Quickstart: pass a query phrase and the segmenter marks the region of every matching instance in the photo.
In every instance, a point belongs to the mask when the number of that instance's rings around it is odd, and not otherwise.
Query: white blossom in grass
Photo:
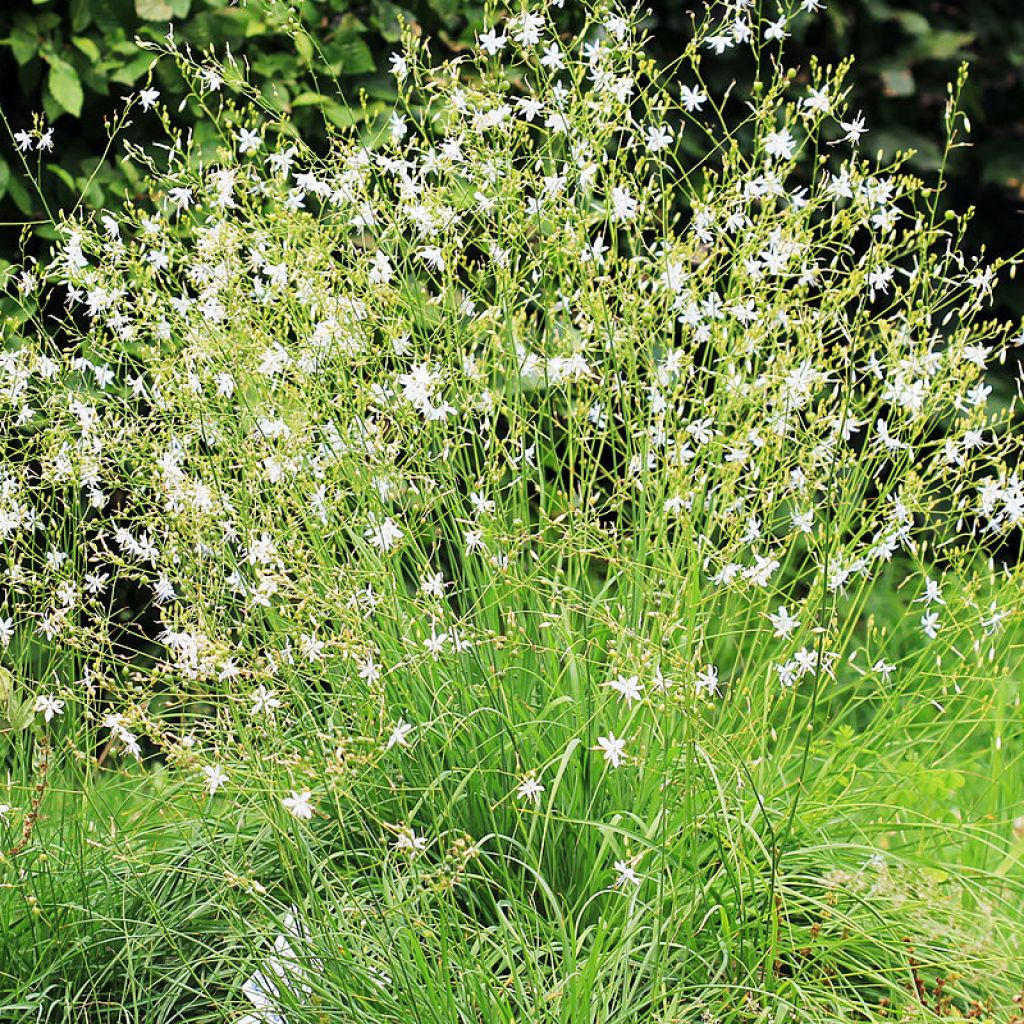
[[[616,222],[624,222],[634,219],[638,211],[639,202],[630,192],[629,188],[617,186],[612,189],[611,196],[611,219]]]
[[[618,768],[622,764],[625,754],[625,740],[617,737],[610,731],[607,736],[599,736],[595,750],[601,751],[605,760],[614,768]]]
[[[538,804],[541,796],[545,790],[545,786],[537,779],[535,772],[529,772],[520,780],[516,791],[519,798],[523,800]]]
[[[997,601],[992,601],[989,606],[989,613],[979,621],[987,637],[994,635],[1001,630],[1003,621],[1007,618],[1010,613],[1005,610],[999,610]]]
[[[840,127],[845,133],[843,139],[837,141],[842,141],[855,146],[859,144],[861,136],[867,133],[866,122],[862,114],[859,112],[851,121],[845,122],[840,122]]]
[[[544,23],[543,17],[535,12],[525,11],[515,21],[512,35],[514,40],[521,48],[526,49],[532,48],[540,41]]]
[[[927,604],[936,603],[940,605],[945,605],[941,592],[941,586],[938,581],[926,576],[924,593],[915,598],[915,603],[923,602]]]
[[[299,820],[310,820],[313,815],[313,809],[311,803],[311,792],[307,788],[299,792],[292,790],[290,796],[282,798],[281,802],[285,809],[294,817]]]
[[[192,189],[184,186],[170,188],[167,193],[169,199],[179,211],[187,210],[193,205],[194,199],[194,195]]]
[[[399,375],[398,383],[402,388],[403,397],[418,410],[426,415],[434,406],[434,392],[440,380],[440,373],[432,369],[427,362],[415,364],[408,373]]]
[[[685,111],[690,112],[700,111],[702,107],[708,100],[708,96],[704,91],[697,87],[684,86],[680,86],[680,99]]]
[[[709,696],[713,696],[717,694],[719,689],[719,676],[717,666],[710,665],[702,668],[697,674],[695,680],[695,688],[698,693],[705,693]]]
[[[895,268],[890,266],[882,266],[874,269],[870,272],[868,277],[869,291],[869,297],[873,300],[877,294],[888,295],[891,287],[895,272]]]
[[[425,596],[439,599],[443,597],[446,584],[444,578],[443,573],[437,572],[432,574],[428,574],[421,578],[420,583],[420,590]]]
[[[389,62],[390,65],[389,70],[400,83],[408,76],[409,68],[406,56],[398,52],[394,52],[390,55]]]
[[[878,440],[881,446],[890,452],[896,452],[910,449],[910,445],[891,434],[885,419],[879,418],[876,423],[876,432]]]
[[[815,513],[813,509],[806,510],[792,513],[790,518],[793,527],[801,533],[807,534],[812,533]]]
[[[317,959],[310,957],[304,965],[292,944],[308,937],[298,919],[296,907],[292,907],[282,918],[283,932],[275,937],[273,951],[264,962],[261,968],[252,974],[242,985],[242,992],[257,1011],[239,1019],[237,1024],[288,1024],[281,1005],[287,1001],[293,1004],[306,1002],[312,991],[310,983],[310,968],[320,972],[323,968]]]
[[[45,722],[49,723],[55,716],[63,714],[65,703],[64,701],[52,695],[42,695],[36,698],[34,708],[35,712],[43,715]]]
[[[7,824],[9,820],[8,815],[13,809],[11,805],[4,803],[0,803],[0,820],[5,824]]]
[[[139,96],[140,104],[143,110],[147,112],[153,108],[160,97],[160,90],[150,87],[140,91]]]
[[[783,129],[769,133],[765,138],[765,151],[774,159],[788,160],[792,159],[795,140],[788,128]]]
[[[932,640],[936,639],[938,632],[940,628],[939,613],[935,612],[930,612],[922,616],[920,622],[922,630],[926,637]]]
[[[31,149],[34,141],[33,134],[26,130],[19,130],[14,133],[14,137],[17,149],[22,153],[27,152]]]
[[[438,633],[436,629],[436,624],[432,624],[430,635],[424,639],[423,644],[431,655],[434,661],[438,660],[443,652],[445,646],[449,640],[449,634],[446,630]]]
[[[105,572],[91,572],[84,575],[84,589],[86,593],[92,596],[97,596],[103,592],[110,578],[110,574]],[[0,636],[0,642],[2,642],[2,636]]]
[[[552,71],[560,70],[564,68],[565,64],[562,52],[557,44],[552,41],[544,50],[539,62],[545,67]]]
[[[403,826],[399,828],[397,837],[391,845],[397,851],[405,854],[411,859],[427,848],[427,838],[416,833],[410,826]]]
[[[299,649],[301,653],[309,663],[315,663],[323,660],[326,643],[313,634],[302,633],[300,637]]]
[[[268,688],[262,682],[251,695],[252,705],[250,712],[250,716],[265,715],[271,718],[275,710],[281,707],[281,702],[274,690]]]
[[[389,120],[389,128],[392,141],[397,142],[401,140],[408,134],[409,128],[407,119],[397,111],[393,111]]]
[[[258,131],[250,129],[242,128],[236,136],[239,154],[246,155],[257,152],[262,147],[262,140]]]
[[[766,616],[772,624],[775,638],[788,639],[796,629],[800,628],[800,620],[795,616],[791,615],[785,606],[780,605],[776,613],[766,612]]]
[[[106,716],[101,724],[111,732],[111,742],[120,743],[124,751],[137,759],[141,758],[141,749],[136,735],[126,728],[122,714],[111,713]]]
[[[212,796],[227,782],[228,776],[221,766],[217,765],[207,765],[202,768],[203,775],[205,776],[205,786],[209,795]]]
[[[473,507],[473,513],[478,517],[494,515],[496,507],[496,502],[477,491],[472,491],[469,496],[470,503]]]
[[[828,94],[828,89],[826,85],[819,88],[810,87],[808,90],[808,95],[802,99],[801,104],[805,111],[812,113],[817,113],[828,114],[831,109],[831,100]]]
[[[737,18],[733,23],[732,28],[732,32],[733,38],[737,44],[749,43],[753,35],[752,27],[749,22],[741,18]]]
[[[631,862],[626,860],[616,860],[614,866],[617,876],[614,885],[619,888],[628,886],[639,887],[642,881]]]
[[[592,262],[596,265],[602,265],[605,261],[605,255],[609,250],[609,246],[605,243],[603,234],[598,234],[596,238],[585,245],[580,255],[580,263],[587,263]]]
[[[781,564],[778,559],[774,559],[768,556],[755,555],[755,564],[744,569],[743,574],[744,579],[748,580],[760,587],[767,587],[771,577]]]
[[[176,592],[166,573],[161,573],[153,585],[154,601],[157,605],[162,605],[172,601],[176,598]]]
[[[52,127],[48,127],[40,133],[36,146],[37,151],[41,151],[52,152],[54,147],[53,138],[53,131]]]
[[[502,50],[507,43],[507,36],[504,34],[499,34],[496,27],[478,35],[478,43],[485,53],[490,56],[494,56]]]
[[[206,67],[200,70],[200,77],[204,86],[207,91],[212,92],[219,91],[223,83],[223,79],[219,72],[213,67]]]
[[[408,737],[413,730],[415,726],[400,719],[397,724],[393,727],[384,745],[384,750],[389,750],[396,746],[408,748],[409,746]]]
[[[613,14],[606,19],[604,24],[608,31],[620,42],[624,40],[628,32],[629,24],[621,15]]]
[[[298,154],[297,147],[291,146],[283,150],[276,151],[268,155],[266,162],[277,174],[284,178],[289,176],[293,162]]]
[[[443,253],[439,247],[433,246],[427,246],[418,251],[417,256],[429,267],[439,272],[444,272],[446,264]]]
[[[785,31],[786,21],[785,15],[772,22],[768,26],[765,31],[765,39],[772,41],[782,41],[788,37],[789,33]]]
[[[615,690],[626,702],[628,707],[635,701],[642,700],[643,694],[638,675],[626,676],[620,674],[614,679],[602,685]]]
[[[376,515],[371,512],[370,517],[370,524],[364,532],[364,536],[372,546],[382,553],[390,553],[396,548],[404,536],[404,533],[398,526],[392,517],[387,517],[379,520]]]
[[[14,623],[13,616],[9,616],[5,618],[0,618],[0,646],[6,649],[13,638],[14,632]]]
[[[384,253],[379,251],[373,256],[371,267],[368,274],[369,283],[375,285],[382,284],[386,285],[392,280],[393,274],[393,269],[389,257]]]
[[[644,140],[646,148],[650,153],[657,153],[663,151],[671,145],[673,138],[672,129],[667,125],[646,125],[644,129]]]

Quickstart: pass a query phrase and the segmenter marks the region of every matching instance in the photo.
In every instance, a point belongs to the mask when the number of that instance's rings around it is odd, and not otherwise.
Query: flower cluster
[[[113,757],[186,746],[197,786],[229,800],[254,776],[253,748],[278,769],[270,797],[295,829],[317,830],[343,796],[367,785],[381,859],[412,878],[460,827],[416,818],[427,796],[459,786],[460,772],[485,763],[490,812],[526,844],[536,814],[605,823],[693,784],[710,756],[733,768],[794,756],[778,736],[802,721],[806,698],[915,685],[954,665],[962,694],[998,672],[1020,573],[987,562],[1024,513],[1012,408],[995,404],[986,373],[1013,345],[1012,331],[987,314],[998,270],[958,250],[959,220],[938,221],[929,191],[898,166],[862,158],[863,119],[845,108],[843,69],[777,76],[741,127],[730,129],[701,69],[727,48],[779,53],[794,24],[823,5],[808,0],[774,20],[735,0],[711,10],[670,81],[651,68],[632,12],[598,8],[574,39],[558,31],[556,11],[525,11],[480,31],[478,49],[438,64],[410,33],[391,63],[402,101],[360,131],[337,131],[330,153],[312,154],[250,92],[241,67],[166,48],[219,118],[221,146],[198,161],[187,138],[136,157],[150,173],[147,194],[117,210],[67,219],[49,263],[22,267],[10,285],[24,312],[0,360],[0,414],[17,455],[0,467],[0,653],[45,643],[55,652],[44,675],[26,680],[46,728],[101,723]],[[878,629],[870,614],[872,588],[896,572],[909,600],[911,628]],[[669,859],[618,853],[615,890],[636,893]],[[288,973],[273,967],[246,989],[265,1020]],[[716,140],[703,168],[685,166],[689,136]],[[472,803],[459,789],[443,814]]]

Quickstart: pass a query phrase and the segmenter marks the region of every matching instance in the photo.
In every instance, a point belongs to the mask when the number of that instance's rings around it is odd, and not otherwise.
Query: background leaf
[[[48,79],[48,88],[53,97],[64,111],[76,117],[81,114],[84,96],[82,86],[77,72],[72,65],[60,58],[51,57]]]

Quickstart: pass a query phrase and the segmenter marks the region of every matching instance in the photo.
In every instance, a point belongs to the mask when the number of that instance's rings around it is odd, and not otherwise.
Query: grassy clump
[[[411,33],[393,63],[403,100],[390,119],[337,134],[329,153],[311,153],[247,86],[243,68],[168,48],[222,132],[217,152],[198,152],[172,129],[165,151],[130,153],[150,174],[149,190],[117,211],[66,221],[52,260],[17,277],[25,321],[9,325],[4,603],[8,756],[13,767],[0,904],[9,951],[1,973],[13,1019],[275,1020],[584,1022],[1010,1018],[1020,986],[1020,572],[1014,559],[1022,514],[1016,405],[993,394],[985,375],[1014,342],[986,313],[1000,267],[969,260],[957,249],[964,223],[937,217],[935,189],[859,155],[860,122],[843,108],[843,68],[784,69],[785,27],[816,4],[761,20],[743,4],[711,9],[678,67],[656,72],[630,13],[595,8],[578,39],[556,40],[543,13],[521,11],[481,36],[479,51],[436,66]],[[749,46],[758,84],[746,101],[707,93],[700,70],[718,49]],[[682,144],[695,132],[714,140],[713,156],[693,167]],[[950,96],[951,146],[966,129]]]

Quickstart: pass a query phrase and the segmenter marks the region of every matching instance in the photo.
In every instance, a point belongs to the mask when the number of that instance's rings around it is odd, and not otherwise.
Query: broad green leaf
[[[11,176],[10,166],[4,158],[0,156],[0,198],[6,195]]]
[[[907,33],[917,36],[926,36],[932,31],[930,22],[924,15],[913,11],[894,11],[890,14],[901,26]]]
[[[32,216],[34,211],[33,197],[20,179],[16,175],[11,175],[7,187],[8,194],[15,204],[19,212],[26,217]]]
[[[31,726],[34,718],[34,702],[31,698],[21,701],[12,694],[7,701],[6,717],[13,731],[22,731]]]
[[[4,667],[0,665],[0,705],[5,705],[12,697],[14,693],[14,678],[12,673]]]
[[[345,128],[357,123],[362,120],[363,114],[361,108],[348,106],[329,99],[323,99],[323,112],[327,119],[339,128]]]
[[[134,59],[128,62],[109,76],[109,81],[128,86],[132,86],[147,72],[156,59],[152,54],[142,53]]]
[[[191,0],[135,0],[135,11],[138,17],[147,21],[170,21],[176,19],[182,19],[188,16],[191,6]]]
[[[83,102],[83,91],[79,77],[73,66],[59,57],[50,57],[50,68],[47,82],[50,93],[64,111],[76,117],[80,116]]]
[[[338,73],[347,76],[371,73],[375,70],[375,64],[373,56],[368,46],[361,37],[353,36],[339,42],[333,47],[331,57],[339,63]]]
[[[941,31],[933,31],[921,37],[913,47],[913,54],[920,58],[939,60],[947,60],[960,55],[974,42],[974,34],[969,32]]]
[[[168,0],[135,0],[135,11],[139,18],[151,21],[171,21],[175,16],[175,12]]]
[[[20,65],[24,65],[37,58],[39,53],[39,44],[38,35],[33,31],[34,23],[26,19],[21,21],[11,32],[10,36],[0,42],[9,46],[16,62]]]
[[[885,94],[894,97],[910,96],[914,94],[915,88],[915,79],[909,68],[904,65],[895,65],[882,69],[880,73]]]
[[[111,36],[122,27],[122,23],[113,0],[90,0],[90,10],[94,21],[99,29],[107,36]]]
[[[54,163],[47,165],[49,171],[57,177],[73,194],[77,194],[78,190],[76,186],[75,180],[71,173],[59,164]]]
[[[100,51],[96,43],[91,38],[82,36],[74,36],[71,40],[74,46],[78,49],[92,62],[99,62],[101,59]]]
[[[71,26],[72,32],[79,33],[89,26],[92,20],[92,6],[90,0],[71,0],[70,6]]]
[[[314,51],[311,39],[306,34],[300,34],[296,36],[294,41],[296,50],[300,58],[299,62],[300,66],[307,66],[311,63]]]
[[[463,0],[429,0],[429,5],[444,21],[449,22],[455,18],[464,6]]]
[[[416,20],[406,10],[388,0],[371,0],[372,21],[377,31],[386,42],[395,43],[401,40],[401,19],[405,19],[406,23]]]

